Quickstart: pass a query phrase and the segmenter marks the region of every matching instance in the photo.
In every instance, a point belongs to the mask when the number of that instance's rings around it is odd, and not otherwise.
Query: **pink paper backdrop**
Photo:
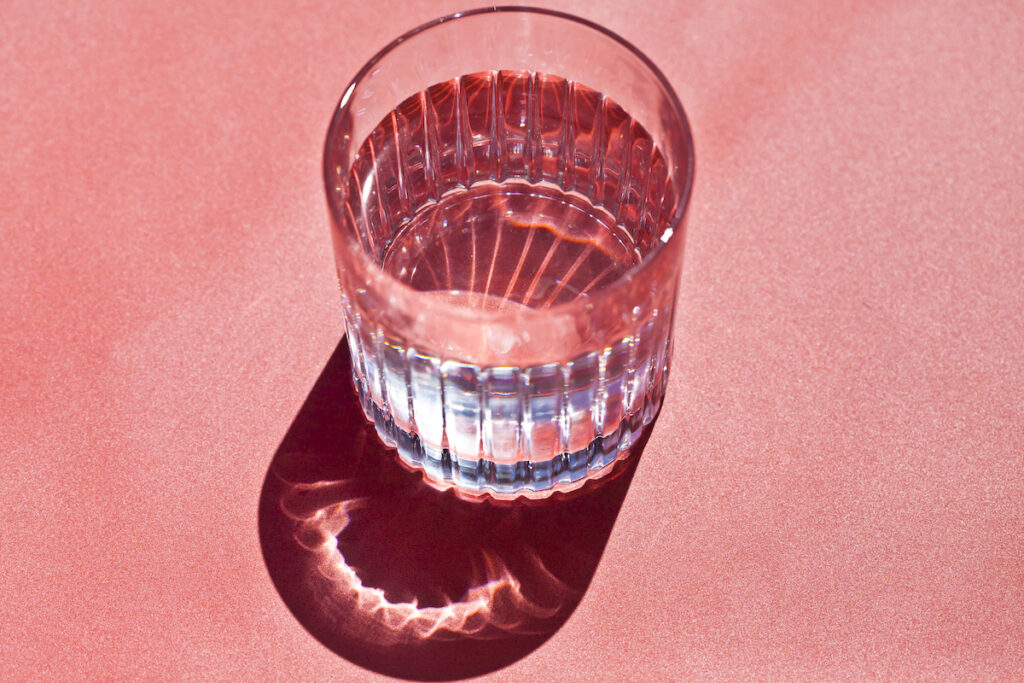
[[[559,2],[548,5],[592,18],[641,46],[671,79],[689,113],[697,145],[697,174],[670,392],[589,591],[570,621],[539,650],[493,676],[493,680],[664,680],[695,677],[1024,677],[1024,97],[1024,9],[1012,2],[698,2]],[[13,1],[0,10],[0,647],[0,678],[375,679],[313,640],[288,611],[268,578],[257,539],[256,504],[271,457],[342,333],[318,164],[327,121],[341,90],[362,63],[395,34],[465,4],[451,2],[159,3]]]

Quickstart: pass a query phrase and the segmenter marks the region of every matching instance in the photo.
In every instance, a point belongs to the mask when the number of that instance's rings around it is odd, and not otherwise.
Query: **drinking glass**
[[[693,144],[686,116],[666,77],[636,47],[594,23],[558,12],[524,7],[496,7],[447,16],[403,34],[371,59],[348,86],[331,121],[325,149],[324,174],[354,382],[367,418],[406,465],[422,471],[429,483],[477,496],[540,497],[575,488],[610,471],[656,415],[663,401],[672,348],[673,315],[684,244],[684,218],[693,178]]]

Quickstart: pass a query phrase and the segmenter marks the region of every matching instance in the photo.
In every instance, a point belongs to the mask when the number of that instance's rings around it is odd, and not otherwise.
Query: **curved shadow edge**
[[[608,475],[570,493],[558,493],[539,501],[464,500],[451,490],[439,491],[424,483],[421,474],[401,466],[396,454],[379,441],[373,426],[364,417],[352,382],[349,351],[343,338],[332,355],[277,450],[266,475],[259,503],[258,524],[262,552],[271,580],[294,617],[322,644],[351,662],[378,673],[413,680],[451,680],[481,675],[507,666],[538,648],[568,620],[590,584],[655,420]]]

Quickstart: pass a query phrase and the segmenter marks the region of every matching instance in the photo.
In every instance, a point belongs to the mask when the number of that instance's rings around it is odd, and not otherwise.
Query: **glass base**
[[[624,419],[617,430],[594,439],[587,447],[571,453],[564,453],[544,461],[499,462],[487,459],[469,459],[456,456],[447,448],[440,449],[424,445],[418,436],[402,429],[376,405],[356,379],[355,384],[368,419],[372,422],[381,441],[396,450],[401,462],[411,469],[422,472],[427,483],[439,489],[453,488],[472,497],[487,495],[502,500],[521,498],[545,498],[558,491],[565,492],[577,489],[587,482],[609,474],[614,464],[630,455],[632,445],[637,442],[644,428],[650,424],[658,411],[658,406],[651,406]]]

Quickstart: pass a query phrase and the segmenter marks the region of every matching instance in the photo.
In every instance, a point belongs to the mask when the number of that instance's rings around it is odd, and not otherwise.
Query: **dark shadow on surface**
[[[629,457],[617,464],[611,474],[569,494],[557,494],[543,501],[506,503],[467,500],[433,489],[399,463],[396,453],[380,444],[373,427],[364,419],[350,377],[350,352],[342,339],[278,449],[266,476],[259,506],[259,534],[268,572],[283,600],[302,625],[323,644],[346,659],[375,672],[416,680],[448,680],[480,675],[510,665],[538,647],[561,627],[580,601],[593,576],[651,429],[645,429]]]

